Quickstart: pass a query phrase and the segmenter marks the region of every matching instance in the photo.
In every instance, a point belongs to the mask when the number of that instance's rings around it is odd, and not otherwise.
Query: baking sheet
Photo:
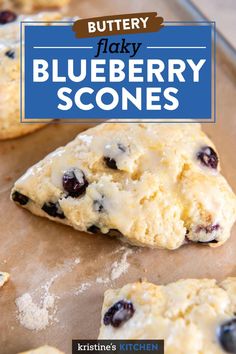
[[[27,168],[45,156],[49,152],[71,140],[80,131],[86,129],[89,125],[71,124],[51,124],[40,131],[22,138],[0,143],[0,270],[10,272],[12,278],[0,291],[0,354],[12,354],[47,343],[55,346],[69,354],[71,350],[71,339],[97,338],[100,322],[100,314],[104,290],[110,287],[119,287],[127,283],[143,278],[156,283],[165,283],[188,277],[214,277],[219,280],[230,275],[236,275],[235,257],[236,253],[236,228],[233,229],[231,238],[224,246],[214,249],[206,246],[194,245],[185,246],[176,251],[154,250],[133,248],[132,250],[118,241],[105,236],[91,235],[75,231],[70,228],[33,215],[9,201],[9,195],[12,184]],[[218,148],[224,175],[236,191],[235,165],[236,133],[236,92],[235,83],[228,71],[227,63],[217,56],[217,124],[205,124],[204,129],[210,136]],[[108,2],[104,0],[90,1],[81,1],[75,0],[69,9],[70,14],[88,17],[109,14],[146,11],[157,11],[167,20],[188,20],[180,16],[181,12],[175,1],[133,1]],[[50,314],[54,311],[53,318],[48,327],[41,331],[32,331],[21,325],[17,316],[16,299],[28,292],[36,305],[40,307],[40,298],[49,294],[56,296],[55,305]]]
[[[216,23],[218,32],[220,32],[232,46],[236,51],[236,29],[234,23],[235,22],[236,4],[235,0],[218,0],[210,1],[206,2],[205,0],[190,0],[205,17],[209,19],[210,18],[217,22]]]

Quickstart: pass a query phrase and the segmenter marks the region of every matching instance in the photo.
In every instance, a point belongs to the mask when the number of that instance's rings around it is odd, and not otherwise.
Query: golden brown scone
[[[122,235],[129,243],[143,246],[175,249],[187,242],[205,243],[211,246],[219,246],[229,238],[231,229],[236,217],[236,197],[225,179],[220,172],[218,157],[213,144],[203,132],[199,124],[117,123],[108,122],[97,126],[80,134],[65,147],[61,147],[28,170],[15,184],[12,193],[12,199],[34,213],[71,226],[79,230],[94,233],[98,232],[114,235]]]
[[[5,23],[1,23],[1,11],[0,14],[0,74],[2,83],[0,93],[0,140],[19,137],[32,132],[40,128],[45,126],[46,122],[45,119],[41,124],[33,120],[31,121],[35,123],[21,123],[20,120],[20,32],[19,28],[21,20],[32,21],[36,20],[45,21],[61,20],[63,18],[61,14],[53,12],[44,13],[40,13],[36,15],[26,16],[18,16],[11,12],[3,18],[8,19],[9,22]]]
[[[44,9],[55,8],[61,8],[69,4],[70,0],[0,0],[0,9],[15,9],[20,10],[26,12],[31,12],[34,10]]]
[[[20,123],[19,124],[23,125],[19,128],[18,124],[14,123],[12,118],[12,125],[10,124],[6,127],[2,128],[2,131],[0,131],[0,140],[6,140],[20,137],[36,131],[41,128],[45,127],[45,123],[41,124],[33,123],[29,125],[30,124]]]

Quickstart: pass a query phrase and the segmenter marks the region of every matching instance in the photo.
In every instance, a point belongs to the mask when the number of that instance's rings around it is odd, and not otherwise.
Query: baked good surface
[[[74,140],[64,147],[59,148],[27,171],[14,185],[11,196],[14,201],[34,213],[71,226],[79,230],[94,233],[101,233],[122,237],[132,244],[144,246],[175,249],[186,243],[195,242],[218,246],[225,242],[230,237],[230,231],[236,216],[236,197],[220,172],[219,159],[213,144],[203,132],[199,124],[195,124],[122,123],[108,122],[97,126],[78,135]]]
[[[7,282],[10,276],[9,273],[5,272],[0,272],[0,288]]]
[[[45,8],[58,8],[62,7],[66,5],[71,1],[69,0],[19,0],[0,0],[0,9],[18,9],[22,11],[31,12],[31,11],[40,9]]]
[[[50,346],[44,345],[46,346],[44,346],[34,349],[24,352],[18,354],[65,354],[55,348]]]
[[[34,15],[27,16],[23,15],[17,16],[14,12],[8,11],[0,11],[0,74],[2,85],[1,83],[0,100],[0,140],[18,137],[27,134],[45,126],[46,122],[40,124],[34,120],[23,123],[20,122],[20,21],[46,21],[61,20],[62,16],[58,13],[53,12],[41,13]]]
[[[164,286],[143,282],[129,284],[120,289],[106,290],[102,312],[102,318],[99,339],[164,339],[165,354],[205,354],[236,353],[236,278],[228,278],[219,284],[213,279],[195,279],[181,280]]]

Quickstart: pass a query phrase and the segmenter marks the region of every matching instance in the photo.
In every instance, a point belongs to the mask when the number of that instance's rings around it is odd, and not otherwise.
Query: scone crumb
[[[0,288],[9,280],[10,274],[6,272],[0,272]]]

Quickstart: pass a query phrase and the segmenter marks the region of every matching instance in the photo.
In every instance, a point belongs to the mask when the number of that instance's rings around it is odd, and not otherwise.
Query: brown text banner
[[[160,30],[163,26],[163,17],[158,16],[156,12],[148,12],[146,13],[142,13],[126,14],[110,16],[99,17],[86,19],[81,19],[76,21],[73,26],[73,30],[77,38],[83,38],[101,36],[108,36],[122,34],[129,34],[151,32],[156,32]]]

